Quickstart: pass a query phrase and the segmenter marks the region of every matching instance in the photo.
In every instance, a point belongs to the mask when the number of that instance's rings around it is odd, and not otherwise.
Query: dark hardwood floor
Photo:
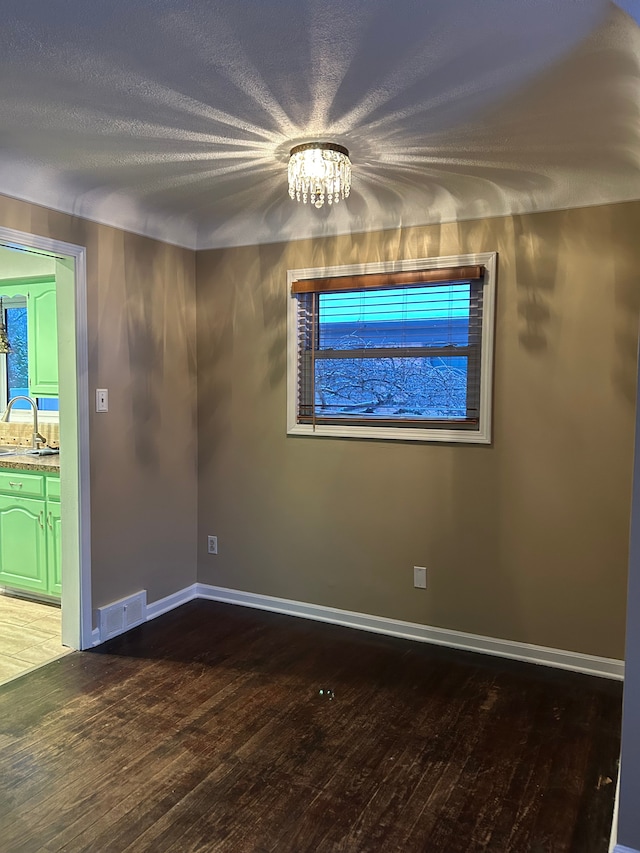
[[[230,853],[302,853],[306,851],[465,853],[607,853],[619,750],[621,687],[619,683],[419,644],[234,606],[195,601],[91,652],[72,654],[0,688],[0,851],[154,851],[224,851]]]

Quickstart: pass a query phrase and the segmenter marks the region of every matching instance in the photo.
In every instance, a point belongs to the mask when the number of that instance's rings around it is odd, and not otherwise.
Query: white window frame
[[[292,269],[287,271],[288,304],[287,333],[287,435],[456,443],[490,444],[492,440],[492,404],[497,252],[348,265],[323,268]],[[389,426],[309,423],[297,423],[298,377],[297,327],[297,296],[291,292],[293,282],[310,279],[434,269],[468,265],[481,265],[485,267],[485,280],[483,286],[483,302],[479,429],[471,430]]]

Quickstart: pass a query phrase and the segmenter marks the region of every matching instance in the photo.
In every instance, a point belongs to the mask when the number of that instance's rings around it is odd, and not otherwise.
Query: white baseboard
[[[574,671],[597,676],[620,680],[624,677],[624,661],[483,636],[382,617],[205,584],[197,583],[147,605],[146,616],[148,621],[174,609],[196,598],[207,599],[269,611],[417,641]],[[99,633],[95,628],[92,635],[93,646],[100,642]]]
[[[616,845],[614,849],[613,853],[640,853],[637,849],[628,847],[621,845]]]
[[[251,607],[403,638],[554,667],[613,679],[622,680],[624,676],[624,661],[605,658],[472,634],[317,605],[198,583],[196,597]]]
[[[147,605],[147,621],[151,620],[192,600],[197,597],[197,584],[194,584],[181,590]]]

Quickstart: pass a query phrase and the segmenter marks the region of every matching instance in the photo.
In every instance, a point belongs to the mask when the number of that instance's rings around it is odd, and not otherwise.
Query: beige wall
[[[87,247],[87,273],[90,400],[96,387],[109,387],[110,413],[90,416],[91,468],[92,582],[93,607],[99,606],[144,588],[151,602],[195,582],[196,558],[196,370],[194,293],[195,253],[12,199],[0,197],[0,225]]]
[[[482,634],[622,658],[640,293],[633,273],[640,260],[640,204],[636,203],[274,245],[195,253],[0,196],[0,225],[88,247],[89,388],[110,388],[110,413],[91,416],[92,585],[94,607],[146,587],[151,602],[196,581],[203,582]],[[496,250],[499,254],[494,446],[489,447],[285,437],[287,268]],[[431,577],[426,594],[412,588],[412,565],[428,565]],[[197,271],[199,425],[196,432],[195,278]],[[219,535],[219,557],[208,557],[204,547],[207,532]],[[199,440],[199,480],[195,468]]]
[[[626,583],[640,291],[636,273],[640,259],[640,203],[626,204],[282,244],[200,252],[197,256],[199,455],[198,581],[507,639],[619,658],[623,656]],[[285,435],[287,268],[498,250],[499,256],[493,446],[486,447],[295,437]],[[429,588],[425,593],[412,588],[413,564],[430,567]],[[205,554],[206,533],[219,535],[219,557]]]

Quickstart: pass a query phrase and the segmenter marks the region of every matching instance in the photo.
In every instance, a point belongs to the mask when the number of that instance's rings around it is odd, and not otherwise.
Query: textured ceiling
[[[3,0],[0,39],[0,192],[192,247],[235,245],[640,198],[640,30],[633,18],[636,0],[622,0],[618,6],[599,0],[313,0],[60,0]],[[311,138],[331,139],[350,148],[354,170],[352,196],[336,207],[314,210],[291,201],[285,188],[288,148]]]

